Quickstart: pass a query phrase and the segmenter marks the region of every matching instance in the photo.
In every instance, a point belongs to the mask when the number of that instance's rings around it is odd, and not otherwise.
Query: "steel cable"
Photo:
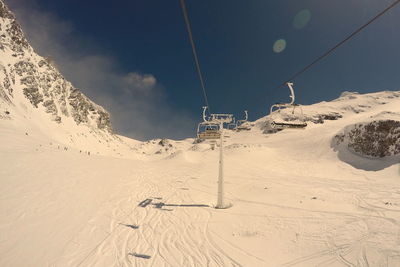
[[[394,2],[385,9],[378,14],[366,23],[357,29],[347,37],[343,40],[338,43],[333,47],[313,61],[302,69],[294,74],[288,79],[283,83],[276,87],[275,89],[277,89],[282,86],[289,82],[293,81],[297,77],[305,72],[320,61],[326,57],[335,50],[349,40],[360,32],[392,8],[399,3],[400,3],[400,0],[397,0]]]
[[[210,108],[209,104],[205,87],[205,85],[198,58],[194,41],[192,33],[191,26],[188,15],[186,6],[185,4],[185,0],[180,0],[181,7],[183,12],[185,22],[191,45],[196,68],[199,78],[203,92],[204,99],[210,113]]]

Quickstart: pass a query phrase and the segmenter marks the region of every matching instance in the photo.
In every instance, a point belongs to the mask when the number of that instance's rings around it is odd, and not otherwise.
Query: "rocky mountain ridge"
[[[8,8],[3,0],[0,0],[0,105],[10,105],[18,108],[21,106],[34,112],[44,112],[50,115],[50,118],[56,123],[61,123],[65,120],[72,118],[77,125],[86,125],[92,128],[112,133],[110,115],[105,109],[88,99],[80,90],[76,88],[68,81],[63,76],[52,64],[49,58],[42,57],[35,53],[25,37],[21,28],[14,15]]]

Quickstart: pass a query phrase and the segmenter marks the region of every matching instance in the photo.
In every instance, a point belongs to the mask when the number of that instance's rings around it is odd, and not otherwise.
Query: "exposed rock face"
[[[400,121],[390,120],[381,120],[377,121],[373,121],[369,123],[363,123],[354,125],[349,129],[343,133],[336,135],[333,141],[338,145],[344,142],[346,143],[348,148],[360,155],[376,158],[382,158],[388,156],[400,155]]]
[[[384,121],[375,121],[368,124],[358,124],[353,130],[349,132],[349,147],[353,149],[354,151],[368,156],[377,157],[382,157],[395,155],[400,154],[400,122],[392,120],[388,120]]]
[[[323,124],[325,120],[337,120],[343,117],[342,115],[336,112],[330,112],[332,113],[324,114],[317,114],[313,116],[309,117],[306,116],[305,119],[305,121],[309,121],[318,124]]]
[[[1,66],[0,67],[0,99],[2,99],[6,101],[7,102],[11,102],[11,100],[8,96],[12,95],[12,89],[10,81],[5,68]]]
[[[3,33],[1,35],[1,42],[9,36],[9,41],[8,47],[17,54],[23,52],[23,49],[29,49],[29,44],[24,36],[20,26],[15,19],[15,17],[2,0],[0,0],[0,18],[5,20],[9,20],[9,24],[3,29],[4,24],[0,29]],[[4,43],[0,47],[4,49]]]
[[[48,58],[44,58],[36,54],[24,36],[20,26],[12,13],[5,4],[4,0],[0,0],[0,101],[4,101],[16,105],[16,96],[20,95],[24,98],[26,102],[36,109],[40,109],[49,114],[51,119],[59,123],[68,118],[72,118],[76,124],[84,124],[105,131],[111,132],[110,114],[100,106],[94,103],[89,99],[62,76],[58,70],[53,66]]]

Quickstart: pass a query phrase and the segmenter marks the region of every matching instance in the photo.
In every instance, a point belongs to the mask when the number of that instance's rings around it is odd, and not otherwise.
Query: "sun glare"
[[[273,46],[273,51],[276,53],[280,53],[284,51],[286,47],[286,40],[282,39],[280,39],[276,41],[275,42]]]
[[[297,13],[293,20],[293,27],[296,29],[302,29],[306,27],[309,23],[311,19],[311,11],[308,9],[303,9]]]

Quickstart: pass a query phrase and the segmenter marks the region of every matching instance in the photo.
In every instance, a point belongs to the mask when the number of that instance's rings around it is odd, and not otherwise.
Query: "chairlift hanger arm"
[[[289,88],[291,95],[290,93],[291,102],[289,103],[277,103],[271,106],[270,113],[274,112],[273,111],[273,108],[277,108],[278,109],[282,108],[293,107],[297,106],[297,104],[295,104],[295,95],[293,85],[295,84],[288,82],[287,85]]]
[[[206,111],[208,107],[209,106],[203,106],[203,114],[202,112],[203,116],[203,122],[206,122],[210,120],[207,120],[206,115]]]
[[[293,83],[289,82],[287,84],[290,90],[291,94],[290,96],[291,100],[290,104],[292,104],[290,105],[294,104],[295,100],[295,95],[293,87]]]

